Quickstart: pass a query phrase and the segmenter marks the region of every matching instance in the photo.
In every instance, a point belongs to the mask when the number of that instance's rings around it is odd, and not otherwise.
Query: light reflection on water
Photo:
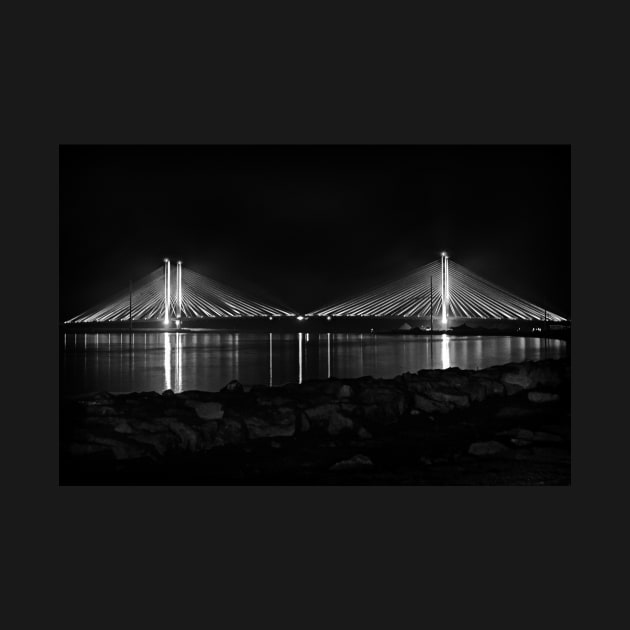
[[[215,332],[173,333],[131,333],[63,334],[62,393],[73,394],[94,391],[161,391],[172,388],[176,392],[194,389],[217,391],[234,378],[247,386],[258,384],[277,385],[329,377],[354,378],[366,375],[383,378],[390,378],[403,372],[454,367],[465,369],[478,369],[504,363],[566,356],[565,341],[520,337],[508,337],[390,336],[324,333],[270,334]]]

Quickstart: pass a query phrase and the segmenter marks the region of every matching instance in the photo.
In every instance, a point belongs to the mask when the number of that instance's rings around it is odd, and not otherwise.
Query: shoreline
[[[479,370],[423,370],[389,379],[372,378],[316,380],[276,387],[256,386],[247,391],[235,380],[218,392],[189,391],[178,394],[149,392],[113,395],[103,392],[61,401],[60,446],[60,484],[161,484],[384,485],[521,484],[536,483],[570,485],[570,358],[507,364]]]

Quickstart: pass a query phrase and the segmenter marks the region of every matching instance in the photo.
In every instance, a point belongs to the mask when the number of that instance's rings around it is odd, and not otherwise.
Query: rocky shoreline
[[[61,402],[60,429],[60,483],[269,484],[570,484],[570,360],[565,359],[507,364],[482,370],[423,370],[389,379],[363,378],[321,380],[275,387],[258,386],[247,390],[234,380],[219,392],[187,391],[179,394],[149,392],[114,395],[104,392]]]

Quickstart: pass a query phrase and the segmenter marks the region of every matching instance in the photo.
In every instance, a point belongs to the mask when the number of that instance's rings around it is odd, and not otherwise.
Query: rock
[[[304,433],[308,432],[310,429],[310,423],[307,417],[303,414],[301,414],[299,418],[298,427],[299,432]]]
[[[424,395],[418,394],[414,394],[414,407],[420,411],[427,413],[447,413],[453,409],[453,405],[451,403],[444,401],[438,401],[428,398]]]
[[[156,433],[165,431],[165,427],[171,419],[169,418],[157,418],[150,421],[145,420],[131,419],[130,422],[136,432]]]
[[[503,453],[508,450],[506,446],[497,441],[492,440],[485,442],[479,442],[473,443],[469,446],[468,453],[477,456],[489,456]]]
[[[472,376],[471,380],[485,391],[485,397],[497,396],[501,396],[505,394],[505,386],[498,380],[494,379],[482,374],[477,373]],[[472,396],[470,400],[474,400]]]
[[[325,424],[337,411],[336,405],[330,404],[323,404],[317,406],[308,408],[303,411],[305,415],[311,424]]]
[[[369,468],[373,466],[372,460],[368,457],[364,455],[358,454],[349,459],[335,463],[329,470],[333,471],[354,470],[359,469]]]
[[[124,439],[118,439],[101,436],[90,436],[89,442],[95,444],[108,447],[115,459],[120,460],[137,459],[151,456],[147,449],[133,442],[128,441]]]
[[[541,403],[554,402],[559,400],[559,395],[553,393],[534,391],[529,391],[528,394],[528,401],[535,403]]]
[[[272,423],[266,420],[256,417],[248,417],[243,420],[247,429],[249,439],[255,439],[275,437],[288,437],[295,435],[295,418],[293,417],[280,421]]]
[[[114,431],[118,433],[132,434],[136,432],[135,431],[129,423],[125,420],[122,421],[114,426]]]
[[[506,389],[507,394],[510,395],[525,389],[525,390],[533,388],[535,384],[529,373],[526,365],[511,365],[506,370],[502,372],[500,379]]]
[[[243,393],[244,391],[243,385],[237,380],[231,380],[225,387],[221,389],[221,392],[239,393]]]
[[[118,459],[161,455],[170,451],[198,451],[229,444],[240,444],[247,439],[288,437],[316,429],[333,437],[351,430],[359,441],[373,437],[367,429],[396,422],[407,414],[434,420],[454,409],[467,407],[490,396],[503,396],[526,390],[527,400],[514,399],[496,412],[496,418],[514,419],[545,415],[543,403],[558,400],[558,394],[550,392],[570,379],[569,362],[551,360],[499,366],[477,371],[452,369],[446,370],[423,370],[415,374],[407,373],[391,379],[366,377],[344,380],[330,379],[276,387],[258,386],[245,396],[243,385],[234,379],[218,393],[192,390],[175,395],[172,390],[114,395],[105,391],[73,398],[60,426],[61,450],[77,456],[108,452]],[[504,442],[480,442],[470,446],[470,454],[495,454],[494,450],[507,456],[528,457],[535,446],[550,447],[570,443],[570,413],[564,425],[539,425],[540,431],[534,432],[520,428],[496,434],[504,437]],[[513,446],[533,446],[529,449],[507,448]]]
[[[345,431],[351,431],[353,428],[353,420],[339,413],[335,412],[330,418],[328,422],[327,431],[330,436],[335,436]]]
[[[348,398],[349,398],[353,395],[353,391],[351,387],[347,384],[343,384],[337,393],[337,397],[341,399]]]
[[[217,402],[201,402],[193,400],[187,400],[186,405],[193,408],[199,418],[206,420],[218,420],[223,418],[224,414],[222,403]]]
[[[442,403],[448,403],[456,407],[466,407],[470,406],[470,399],[466,393],[461,393],[452,389],[445,389],[441,390],[436,390],[432,391],[427,395],[433,400]]]
[[[177,421],[170,421],[169,427],[178,437],[182,448],[187,451],[196,452],[200,450],[201,442],[199,433],[187,424]]]

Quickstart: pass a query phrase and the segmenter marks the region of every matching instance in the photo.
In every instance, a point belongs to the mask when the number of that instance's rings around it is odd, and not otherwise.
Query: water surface
[[[368,375],[389,379],[403,372],[454,367],[476,369],[517,361],[566,357],[566,341],[511,336],[491,337],[474,336],[456,337],[397,336],[352,334],[277,334],[214,332],[182,333],[137,333],[62,334],[61,363],[61,391],[66,395],[97,391],[163,391],[170,388],[176,392],[194,389],[216,391],[235,378],[247,386],[258,384],[275,385],[327,377],[353,378]]]

